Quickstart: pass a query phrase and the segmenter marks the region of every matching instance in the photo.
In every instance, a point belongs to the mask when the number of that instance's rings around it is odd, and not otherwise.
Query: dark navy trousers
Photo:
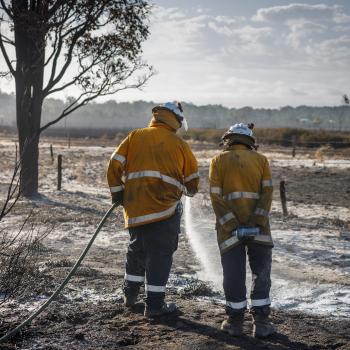
[[[127,253],[126,266],[126,271],[124,283],[124,291],[125,295],[138,294],[140,286],[145,282],[146,300],[147,305],[153,308],[159,308],[163,305],[165,296],[166,284],[168,280],[173,260],[173,255],[178,246],[178,236],[180,232],[180,228],[181,210],[178,209],[172,217],[164,220],[136,227],[129,228],[130,239]]]
[[[226,311],[228,315],[245,311],[247,306],[246,274],[246,257],[248,254],[249,263],[252,274],[252,285],[250,295],[252,308],[261,308],[268,309],[271,303],[269,296],[271,285],[271,274],[272,248],[261,244],[253,243],[242,243],[221,255],[221,259],[223,270],[223,284],[226,301]]]

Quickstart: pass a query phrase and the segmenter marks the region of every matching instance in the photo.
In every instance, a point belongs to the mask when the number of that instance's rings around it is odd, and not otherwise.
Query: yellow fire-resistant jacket
[[[231,146],[225,151],[213,158],[211,162],[209,175],[210,185],[210,194],[212,203],[217,220],[216,226],[217,228],[218,242],[221,254],[241,243],[238,239],[232,235],[232,231],[240,226],[251,226],[260,225],[262,233],[254,238],[255,242],[273,246],[270,230],[268,217],[271,205],[273,189],[270,168],[266,157],[255,151],[250,150],[244,145],[237,144]]]
[[[134,227],[166,219],[174,214],[177,205],[184,191],[191,195],[195,194],[198,190],[199,179],[197,162],[188,144],[177,135],[172,127],[153,119],[149,127],[132,131],[122,142],[110,158],[107,174],[111,194],[124,190],[123,203],[124,209],[125,227]]]

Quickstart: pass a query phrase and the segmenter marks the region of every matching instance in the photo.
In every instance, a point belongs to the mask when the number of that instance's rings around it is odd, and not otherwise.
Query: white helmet
[[[152,111],[154,111],[158,109],[164,109],[168,110],[173,113],[174,113],[177,119],[185,130],[186,131],[188,130],[188,126],[187,121],[183,113],[183,111],[181,103],[176,101],[174,102],[167,102],[163,104],[161,104],[153,108]]]
[[[230,127],[226,133],[229,134],[236,134],[245,135],[251,137],[253,137],[253,131],[251,125],[252,124],[247,125],[242,123],[238,123],[231,126]]]
[[[225,140],[229,138],[231,139],[236,135],[241,135],[245,137],[241,137],[239,143],[243,143],[248,145],[250,147],[255,147],[255,141],[253,133],[254,124],[253,123],[247,124],[249,125],[242,123],[238,123],[231,126],[230,127],[224,134],[221,139],[222,139],[221,145],[225,143]]]

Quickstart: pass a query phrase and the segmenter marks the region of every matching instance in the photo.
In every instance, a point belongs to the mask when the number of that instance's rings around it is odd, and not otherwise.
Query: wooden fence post
[[[62,155],[58,155],[57,169],[58,173],[57,184],[57,190],[61,190],[62,176]]]
[[[53,147],[51,143],[50,146],[50,152],[52,163],[54,163],[54,158]]]
[[[286,200],[286,196],[285,181],[283,180],[281,181],[280,182],[280,195],[282,207],[283,213],[284,216],[288,216],[288,213]]]
[[[292,138],[292,157],[294,158],[296,154],[296,135],[293,135]]]

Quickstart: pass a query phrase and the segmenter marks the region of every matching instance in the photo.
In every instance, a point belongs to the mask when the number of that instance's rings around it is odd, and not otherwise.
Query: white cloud
[[[167,57],[174,57],[174,55],[181,56],[183,61],[188,55],[192,55],[196,53],[196,48],[202,34],[202,30],[206,25],[206,15],[197,15],[189,17],[179,10],[174,8],[169,9],[163,8],[156,8],[151,19],[151,37],[145,45],[145,50],[152,58]]]
[[[215,21],[211,21],[208,23],[208,27],[218,34],[222,34],[229,37],[233,35],[234,31],[233,28],[230,27],[224,24],[222,25],[219,24]]]
[[[337,16],[339,16],[339,12],[341,9],[341,7],[337,5],[330,6],[325,4],[320,4],[314,5],[299,3],[293,3],[288,5],[282,6],[276,6],[268,8],[262,8],[258,10],[256,14],[252,19],[255,21],[277,21],[284,22],[288,20],[295,19],[320,19],[324,18],[328,19],[332,19]]]
[[[329,65],[330,68],[335,67],[338,65],[342,65],[347,70],[350,54],[350,35],[344,35],[337,38],[325,40],[315,45],[314,46],[311,53],[317,55],[317,57],[325,63]]]
[[[344,13],[339,12],[335,14],[334,19],[336,23],[350,23],[350,16]]]
[[[289,28],[290,32],[287,36],[287,40],[294,49],[297,49],[301,47],[304,40],[312,41],[312,33],[321,33],[327,30],[327,27],[324,25],[316,23],[302,19],[297,20],[290,20],[286,22]]]
[[[214,19],[217,22],[223,24],[230,24],[230,25],[234,24],[238,24],[246,20],[246,18],[242,16],[229,17],[227,16],[215,16]]]
[[[335,24],[335,15],[343,12],[339,6],[293,4],[258,10],[254,19],[227,15],[215,16],[208,11],[182,11],[178,9],[169,10],[158,8],[157,19],[151,26],[151,38],[145,46],[146,59],[159,71],[159,75],[152,80],[142,97],[155,100],[177,98],[201,104],[206,103],[222,103],[228,106],[253,104],[263,106],[273,106],[287,104],[304,104],[331,101],[334,97],[329,94],[329,80],[331,75],[334,89],[339,91],[346,82],[343,66],[347,60],[349,42],[346,39],[349,32],[344,24]],[[317,99],[309,91],[317,92]],[[339,39],[339,26],[343,28]],[[250,96],[257,96],[252,103]]]
[[[341,6],[298,4],[292,4],[257,10],[254,17],[245,17],[214,14],[208,9],[155,8],[150,23],[150,39],[143,45],[145,58],[160,73],[152,78],[143,92],[133,90],[124,92],[118,95],[118,100],[130,100],[143,99],[157,101],[179,99],[199,104],[220,103],[230,106],[238,106],[251,105],[269,107],[285,105],[312,104],[330,104],[335,101],[336,93],[347,88],[350,75],[347,68],[350,55],[350,28],[347,22],[349,16]],[[333,93],[330,92],[330,81]]]
[[[255,43],[262,39],[270,36],[272,32],[272,28],[268,27],[254,27],[250,25],[247,25],[235,30],[234,29],[234,34],[238,35],[242,43]]]

